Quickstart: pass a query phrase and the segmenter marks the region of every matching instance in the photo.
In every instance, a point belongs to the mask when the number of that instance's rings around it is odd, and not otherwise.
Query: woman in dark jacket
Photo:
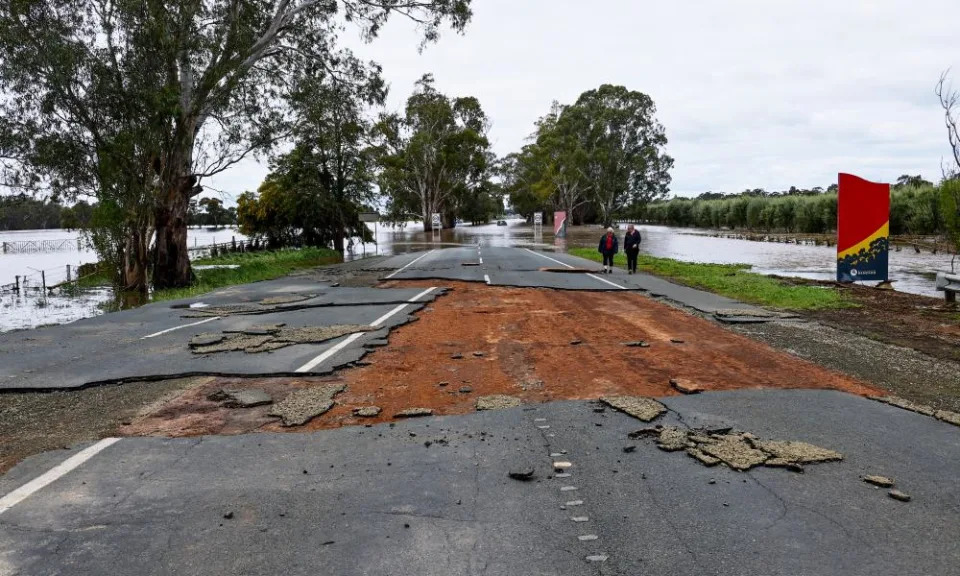
[[[597,250],[603,255],[603,273],[609,274],[612,273],[614,255],[618,253],[619,249],[619,243],[612,228],[608,228],[605,235],[601,239]]]

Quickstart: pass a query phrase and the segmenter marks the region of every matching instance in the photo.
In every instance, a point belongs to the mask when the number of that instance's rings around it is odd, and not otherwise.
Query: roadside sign
[[[888,281],[888,263],[890,203],[890,185],[870,182],[849,174],[839,174],[838,207],[837,276],[838,282],[870,281]]]
[[[359,215],[360,221],[366,223],[374,223],[379,222],[379,214],[376,212],[364,212]]]
[[[542,225],[543,217],[543,213],[541,212],[535,212],[534,215],[534,224],[537,225]]]
[[[441,214],[439,213],[433,213],[432,216],[432,227],[437,228],[442,227],[442,221]]]
[[[555,238],[566,238],[566,211],[556,211],[554,217],[554,234]]]

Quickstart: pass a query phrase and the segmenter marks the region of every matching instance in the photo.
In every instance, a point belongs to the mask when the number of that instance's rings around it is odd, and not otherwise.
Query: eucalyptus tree
[[[201,181],[226,170],[250,154],[263,151],[288,134],[289,118],[284,103],[293,71],[328,64],[336,55],[337,36],[347,24],[359,27],[366,38],[374,38],[391,15],[398,14],[419,23],[426,42],[435,40],[444,23],[462,31],[471,16],[469,0],[67,0],[13,0],[0,4],[0,80],[4,87],[0,126],[0,157],[5,158],[9,184],[75,192],[91,189],[100,200],[108,189],[136,184],[140,187],[118,194],[120,212],[137,211],[137,221],[150,220],[145,230],[154,240],[152,259],[154,288],[185,286],[191,282],[186,236],[190,200],[202,191]],[[138,199],[127,203],[124,193]]]
[[[389,217],[395,221],[406,221],[412,217],[422,219],[424,230],[432,230],[432,213],[445,214],[445,225],[452,227],[457,206],[487,188],[491,165],[490,144],[486,136],[489,122],[477,99],[472,97],[451,98],[435,90],[433,76],[426,74],[416,84],[416,90],[408,99],[404,114],[387,114],[382,117],[376,128],[380,169],[378,183],[381,193],[387,198]]]
[[[664,128],[655,118],[655,105],[650,97],[640,92],[628,90],[623,86],[604,85],[595,90],[584,92],[573,105],[566,107],[560,115],[559,124],[569,123],[569,130],[578,138],[580,149],[585,156],[583,165],[591,196],[605,225],[611,222],[615,213],[627,206],[641,207],[653,200],[665,197],[669,190],[670,172],[674,160],[663,151],[667,141]]]

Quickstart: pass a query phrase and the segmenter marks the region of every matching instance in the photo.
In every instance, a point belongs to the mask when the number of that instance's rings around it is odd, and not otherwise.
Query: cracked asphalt
[[[454,416],[436,416],[297,434],[262,433],[188,438],[136,437],[115,440],[86,435],[80,445],[30,456],[0,478],[0,575],[314,575],[539,575],[654,574],[743,576],[960,574],[960,428],[917,413],[839,391],[746,389],[660,398],[668,410],[649,424],[591,400],[560,401]],[[148,375],[180,374],[190,338],[202,332],[284,322],[292,326],[375,323],[390,311],[402,307],[374,331],[304,348],[288,359],[293,346],[268,354],[225,353],[210,355],[240,374],[287,373],[300,363],[320,359],[306,373],[323,373],[363,356],[365,348],[440,293],[444,279],[574,290],[636,290],[712,315],[744,306],[647,277],[547,272],[540,267],[587,266],[578,259],[517,249],[463,247],[371,260],[382,280],[437,278],[437,291],[411,302],[424,288],[339,288],[304,277],[239,287],[175,304],[204,303],[212,307],[295,307],[227,316],[194,329],[182,327],[203,318],[184,318],[170,303],[76,323],[66,330],[40,329],[24,347],[0,338],[0,376],[10,388],[45,389],[141,376],[151,362],[167,371]],[[766,439],[798,440],[842,453],[843,461],[806,465],[803,473],[765,466],[741,472],[722,466],[708,467],[681,452],[663,452],[654,442],[628,437],[632,431],[657,425],[694,428],[730,427]],[[48,345],[89,348],[89,360],[43,364],[37,351],[44,338]],[[903,503],[860,479],[868,475],[888,476],[912,501]],[[137,351],[135,359],[113,362],[118,344]],[[171,329],[144,346],[131,338]],[[67,391],[55,392],[61,411],[69,408]],[[509,473],[533,470],[529,481],[511,479]]]
[[[953,481],[960,472],[960,443],[956,427],[867,399],[831,391],[739,391],[663,399],[671,411],[655,422],[683,426],[731,426],[769,437],[789,437],[838,450],[846,456],[842,462],[808,466],[803,474],[765,467],[741,473],[724,467],[706,468],[691,458],[628,439],[628,433],[647,424],[593,402],[565,402],[298,435],[261,434],[191,439],[131,438],[118,441],[36,497],[0,514],[0,574],[293,574],[387,575],[722,574],[738,575],[805,574],[884,575],[957,573],[960,485]],[[890,475],[914,500],[904,504],[860,480],[860,475]],[[24,462],[0,483],[4,489],[49,467],[46,454]],[[535,477],[526,483],[508,478],[509,471],[531,467]]]

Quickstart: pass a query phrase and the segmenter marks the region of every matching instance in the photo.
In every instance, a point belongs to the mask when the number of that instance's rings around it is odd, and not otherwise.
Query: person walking
[[[619,250],[619,245],[618,238],[616,237],[612,228],[607,228],[606,234],[601,239],[597,250],[603,255],[603,273],[608,274],[612,273],[614,256]]]
[[[627,262],[628,274],[634,274],[637,270],[637,263],[641,240],[641,235],[635,228],[633,224],[628,225],[623,244],[625,254],[627,258]]]

